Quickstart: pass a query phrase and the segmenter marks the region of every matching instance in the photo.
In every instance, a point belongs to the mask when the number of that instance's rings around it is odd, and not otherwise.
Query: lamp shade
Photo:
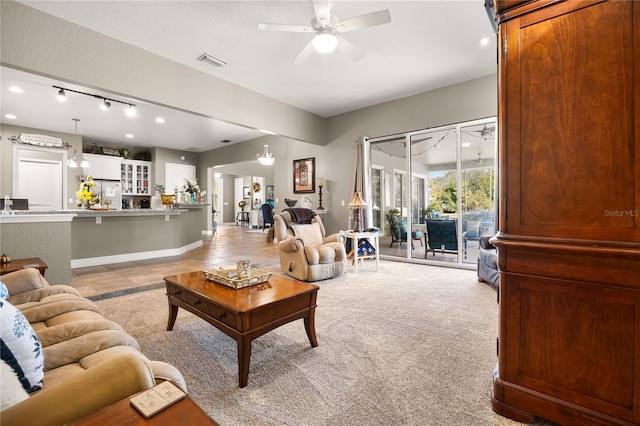
[[[360,192],[355,192],[353,198],[349,204],[348,207],[352,209],[362,209],[366,207],[368,205],[363,200]]]
[[[324,186],[325,180],[324,178],[317,178],[317,185],[320,186]]]

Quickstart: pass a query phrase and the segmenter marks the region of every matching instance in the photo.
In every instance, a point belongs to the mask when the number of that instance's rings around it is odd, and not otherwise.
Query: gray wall
[[[292,178],[293,170],[293,160],[316,157],[316,177],[324,177],[326,183],[323,189],[323,206],[329,211],[325,218],[326,231],[330,233],[349,227],[347,205],[352,198],[355,160],[355,143],[359,136],[373,137],[452,124],[497,115],[497,85],[496,74],[484,77],[333,117],[327,119],[327,139],[325,147],[276,136],[269,136],[269,148],[276,158],[273,168],[273,179],[275,187],[275,196],[280,200],[276,205],[276,212],[286,208],[283,198],[297,198],[308,195],[317,207],[318,193],[308,194],[294,194]],[[264,137],[203,153],[199,158],[198,175],[202,174],[207,167],[254,160],[256,154],[263,151]]]
[[[4,223],[0,225],[0,251],[5,253],[13,259],[38,257],[44,261],[48,266],[44,276],[50,284],[71,284],[71,271],[70,267],[71,255],[71,222],[49,222],[45,223]]]
[[[178,215],[170,215],[170,221],[165,221],[165,215],[139,216],[102,216],[102,224],[96,224],[96,217],[74,217],[71,228],[71,259],[75,260],[131,253],[139,253],[151,251],[176,249],[202,240],[202,229],[206,229],[206,208],[195,208],[182,212]]]

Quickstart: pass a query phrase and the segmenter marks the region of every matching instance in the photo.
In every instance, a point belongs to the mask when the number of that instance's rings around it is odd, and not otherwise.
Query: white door
[[[191,165],[167,163],[165,169],[165,192],[168,194],[173,194],[176,187],[180,190],[182,190],[185,183],[184,179],[194,179],[196,175],[196,167]]]
[[[63,170],[62,163],[58,161],[52,161],[20,158],[18,164],[18,184],[13,198],[24,198],[28,199],[30,210],[62,210],[62,201],[63,197],[62,190],[62,172]]]

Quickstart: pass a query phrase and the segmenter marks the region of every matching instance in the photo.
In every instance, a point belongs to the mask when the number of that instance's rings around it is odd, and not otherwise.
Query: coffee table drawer
[[[187,303],[203,313],[210,314],[210,305],[208,301],[197,295],[189,293],[187,299]]]
[[[218,320],[236,330],[238,330],[237,325],[237,320],[236,316],[232,313],[212,303],[209,303],[209,307],[210,311],[209,314],[214,318]]]
[[[307,296],[300,295],[291,299],[274,303],[263,309],[257,309],[251,312],[249,318],[250,323],[249,328],[254,329],[271,323],[280,319],[285,316],[301,311],[308,310],[312,304],[311,301],[312,295],[310,292]]]
[[[167,293],[172,296],[177,298],[187,303],[189,303],[188,298],[188,292],[176,286],[167,284]]]

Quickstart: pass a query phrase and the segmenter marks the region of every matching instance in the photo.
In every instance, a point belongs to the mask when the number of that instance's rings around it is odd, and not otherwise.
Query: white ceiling
[[[309,1],[98,1],[20,1],[27,5],[178,62],[324,117],[331,116],[464,81],[496,72],[496,42],[482,0],[462,1],[333,1],[332,14],[341,20],[383,9],[390,9],[391,23],[346,33],[342,36],[365,52],[365,58],[355,63],[338,51],[324,55],[315,53],[303,64],[295,65],[291,62],[314,35],[301,33],[260,32],[258,23],[278,23],[308,26],[314,15],[313,3]],[[2,73],[2,122],[67,132],[74,132],[72,117],[81,118],[77,132],[87,138],[134,146],[156,146],[175,148],[177,139],[183,149],[199,152],[223,146],[219,140],[228,139],[235,143],[258,136],[261,132],[182,112],[119,97],[3,68]],[[121,113],[121,106],[114,103],[107,115],[96,107],[96,100],[86,96],[67,94],[69,101],[62,108],[55,98],[56,92],[51,85],[58,85],[137,104],[138,115],[134,120]],[[198,61],[197,57],[206,52],[226,62],[228,66],[216,68]],[[9,85],[24,86],[22,95],[6,92]],[[489,37],[490,43],[482,48],[477,41],[483,37]],[[154,120],[156,116],[163,116],[167,122],[160,127]],[[9,121],[3,116],[8,113],[16,114],[17,119]],[[124,139],[124,133],[134,134],[133,140]]]

